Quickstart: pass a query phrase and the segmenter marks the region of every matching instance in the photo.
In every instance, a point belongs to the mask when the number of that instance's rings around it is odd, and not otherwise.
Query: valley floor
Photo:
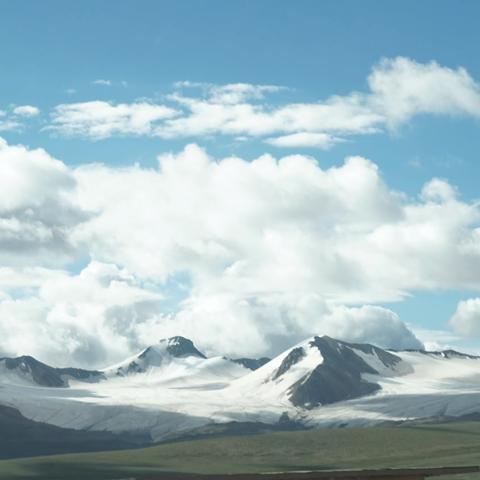
[[[142,449],[110,452],[64,455],[0,461],[0,479],[75,480],[97,480],[135,478],[141,479],[168,478],[168,472],[199,473],[250,473],[295,470],[332,469],[352,469],[394,467],[432,467],[480,464],[480,422],[460,422],[456,423],[413,425],[398,427],[382,427],[314,430],[297,432],[287,432],[250,436],[228,437],[164,444]],[[459,480],[480,479],[480,475],[451,477]]]

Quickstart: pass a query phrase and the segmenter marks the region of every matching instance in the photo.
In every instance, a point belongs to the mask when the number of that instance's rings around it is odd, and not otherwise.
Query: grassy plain
[[[480,422],[455,423],[357,429],[329,429],[231,437],[222,437],[157,445],[149,448],[109,452],[72,454],[0,461],[0,479],[75,480],[90,480],[168,477],[168,472],[201,473],[205,474],[224,473],[249,473],[313,469],[350,469],[365,468],[476,465],[480,465]],[[454,477],[458,479],[480,479],[480,475]]]

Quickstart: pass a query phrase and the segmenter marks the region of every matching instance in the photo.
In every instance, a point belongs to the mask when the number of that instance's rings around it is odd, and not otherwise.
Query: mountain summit
[[[174,359],[179,359],[191,357],[202,359],[206,359],[206,356],[197,349],[191,340],[181,336],[176,336],[168,338],[162,339],[155,345],[148,347],[139,354],[115,366],[106,369],[105,373],[111,375],[123,376],[136,373],[144,373],[154,367],[160,367],[170,362]]]
[[[196,348],[191,340],[181,336],[175,336],[169,338],[160,340],[159,343],[161,346],[166,345],[165,349],[171,356],[178,357],[194,356],[206,359],[206,356],[202,353]]]
[[[278,378],[294,364],[303,360],[314,350],[320,353],[323,360],[307,374],[292,385],[289,392],[289,397],[294,405],[310,408],[320,405],[328,404],[372,394],[382,388],[372,377],[366,378],[366,374],[373,376],[394,376],[405,373],[407,368],[403,363],[401,358],[389,352],[369,344],[353,344],[333,339],[327,336],[320,337],[316,336],[305,345],[295,348],[288,354],[275,374],[274,379]]]
[[[334,339],[327,336],[315,336],[286,351],[251,374],[236,381],[235,384],[246,390],[252,390],[274,402],[274,398],[286,400],[296,407],[308,409],[369,395],[381,390],[381,380],[386,377],[400,376],[413,371],[399,356],[380,348],[369,344],[354,344]]]

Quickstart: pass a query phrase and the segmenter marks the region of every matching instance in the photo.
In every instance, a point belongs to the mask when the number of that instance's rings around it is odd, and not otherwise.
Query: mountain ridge
[[[95,370],[89,370],[71,367],[61,368],[52,367],[28,355],[24,355],[17,357],[4,357],[0,358],[0,366],[4,370],[19,373],[19,377],[28,382],[29,380],[38,385],[48,387],[69,387],[69,380],[74,380],[86,382],[95,382],[105,378],[101,371]],[[0,382],[2,378],[1,369],[0,371]]]
[[[391,351],[369,344],[344,342],[325,335],[311,337],[291,347],[272,359],[231,359],[221,356],[207,357],[187,338],[178,336],[163,339],[117,365],[101,370],[86,370],[71,368],[56,369],[27,356],[10,359],[0,359],[0,404],[15,407],[25,418],[65,428],[147,435],[154,441],[187,435],[190,431],[219,430],[214,425],[293,425],[308,428],[327,426],[361,426],[412,421],[425,421],[429,418],[469,418],[480,414],[480,358],[458,352]]]

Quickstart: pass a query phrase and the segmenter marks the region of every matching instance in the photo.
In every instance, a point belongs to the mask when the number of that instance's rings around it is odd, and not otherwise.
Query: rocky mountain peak
[[[197,349],[191,340],[182,336],[174,336],[169,338],[160,340],[159,344],[166,344],[166,351],[171,355],[175,357],[181,357],[194,356],[206,359],[206,356]]]

